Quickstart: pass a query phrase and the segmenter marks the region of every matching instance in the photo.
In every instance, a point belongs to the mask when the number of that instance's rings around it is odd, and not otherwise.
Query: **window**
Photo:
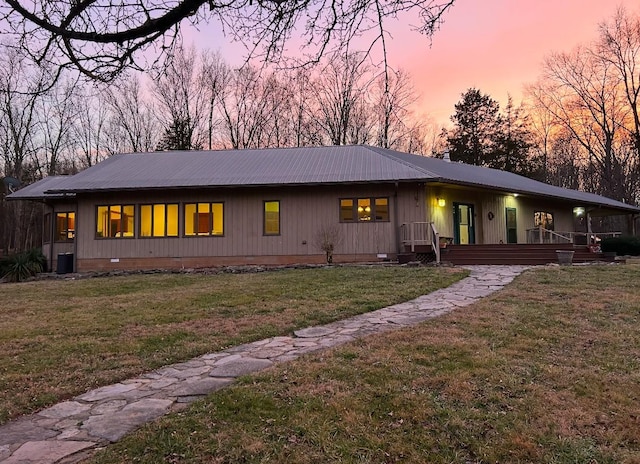
[[[135,220],[134,205],[108,205],[106,206],[98,206],[97,210],[96,233],[96,237],[113,238],[129,238],[134,237],[134,226]]]
[[[387,197],[379,197],[375,198],[340,199],[340,222],[389,222],[389,201]]]
[[[191,203],[185,205],[185,236],[220,236],[224,235],[224,203]]]
[[[75,236],[75,212],[56,212],[56,218],[55,241],[58,242],[62,242],[73,241]]]
[[[140,237],[178,237],[178,204],[147,204],[140,206]]]
[[[44,217],[43,228],[43,243],[50,243],[51,241],[51,213],[46,213]]]
[[[264,201],[264,235],[280,235],[280,207],[279,209],[280,201]]]
[[[548,230],[554,230],[554,223],[553,214],[548,212],[540,211],[536,211],[534,214],[534,221],[535,227],[541,226]]]

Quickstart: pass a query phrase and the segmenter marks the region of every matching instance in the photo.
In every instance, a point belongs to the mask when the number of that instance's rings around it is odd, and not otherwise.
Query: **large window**
[[[140,237],[178,237],[178,204],[146,204],[140,206]]]
[[[185,205],[185,236],[222,236],[224,233],[224,203],[191,203]]]
[[[549,212],[541,211],[535,211],[534,214],[534,221],[535,227],[541,226],[545,229],[554,231],[554,223],[553,214]]]
[[[107,205],[105,206],[98,206],[97,210],[96,231],[96,236],[106,238],[129,238],[134,237],[134,228],[135,220],[134,205]]]
[[[389,201],[387,197],[378,197],[376,198],[361,198],[353,199],[349,198],[340,200],[340,222],[389,222]]]
[[[73,241],[75,237],[75,212],[56,212],[56,218],[55,241],[58,242],[62,242]]]
[[[264,201],[264,235],[280,235],[280,201]]]

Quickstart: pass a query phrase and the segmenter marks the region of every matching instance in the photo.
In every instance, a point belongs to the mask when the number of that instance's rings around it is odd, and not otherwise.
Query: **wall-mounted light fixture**
[[[520,195],[518,193],[514,193],[513,196],[515,198],[516,198]]]
[[[439,207],[444,207],[446,204],[446,202],[444,198],[437,198],[437,203]]]
[[[586,210],[582,207],[575,207],[573,210],[574,214],[579,217],[584,215],[585,211]]]

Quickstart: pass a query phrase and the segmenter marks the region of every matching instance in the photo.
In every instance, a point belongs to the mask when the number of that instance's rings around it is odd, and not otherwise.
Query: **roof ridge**
[[[433,178],[441,178],[442,176],[427,169],[421,167],[413,163],[404,160],[392,154],[393,153],[397,153],[393,150],[377,147],[366,145],[362,145],[363,147],[368,149],[386,158],[404,165],[422,173]],[[408,153],[405,155],[418,156],[420,155],[411,154]]]

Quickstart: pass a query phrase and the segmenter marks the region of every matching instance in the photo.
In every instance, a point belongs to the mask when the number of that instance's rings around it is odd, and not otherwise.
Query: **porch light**
[[[577,207],[573,209],[575,215],[579,217],[583,215],[585,213],[585,209],[581,207]]]
[[[446,204],[446,202],[444,198],[437,198],[437,203],[439,207],[444,207]]]
[[[516,198],[520,195],[518,193],[514,193],[513,196],[515,198]]]

